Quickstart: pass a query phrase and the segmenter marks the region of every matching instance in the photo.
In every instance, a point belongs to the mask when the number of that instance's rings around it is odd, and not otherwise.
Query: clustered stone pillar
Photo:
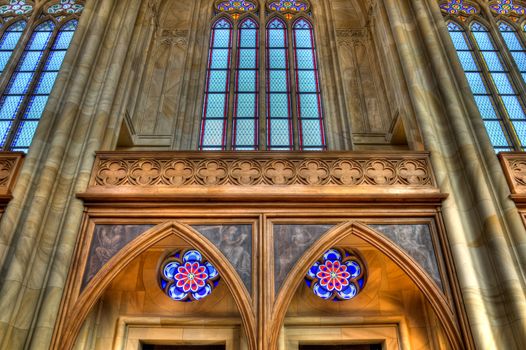
[[[443,208],[445,223],[454,258],[469,322],[477,348],[484,349],[509,349],[526,347],[526,301],[522,289],[524,282],[520,265],[524,263],[524,240],[526,236],[517,210],[508,198],[509,194],[504,177],[491,147],[462,72],[456,61],[456,55],[437,5],[434,1],[416,0],[412,1],[384,0],[419,124],[442,191],[449,194]],[[522,253],[516,255],[513,251],[522,249]]]
[[[76,33],[55,88],[32,145],[14,191],[14,199],[3,217],[0,228],[0,261],[2,268],[2,283],[0,292],[0,349],[45,349],[49,347],[84,209],[81,201],[75,199],[75,193],[85,190],[94,159],[94,152],[99,149],[105,132],[138,12],[142,0],[117,1],[113,0],[93,0],[87,2]]]

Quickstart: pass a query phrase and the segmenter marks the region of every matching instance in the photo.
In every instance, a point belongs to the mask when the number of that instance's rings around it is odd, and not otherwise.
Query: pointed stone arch
[[[51,349],[72,349],[84,321],[96,303],[114,278],[130,264],[138,256],[162,240],[172,235],[180,239],[192,247],[200,250],[217,269],[230,292],[240,313],[242,321],[242,327],[245,331],[249,349],[256,350],[256,322],[249,294],[236,271],[213,244],[200,234],[189,226],[175,221],[170,221],[153,227],[128,244],[107,262],[94,277],[67,311],[52,342]]]
[[[446,335],[452,349],[459,350],[463,349],[461,335],[455,321],[455,316],[445,296],[428,274],[406,253],[384,236],[364,224],[357,222],[347,222],[337,226],[328,232],[313,245],[300,259],[288,275],[279,294],[276,298],[271,318],[269,348],[273,349],[277,348],[278,338],[283,325],[288,307],[298,287],[312,264],[327,250],[336,245],[348,237],[354,235],[377,249],[395,263],[412,281],[418,288],[435,313]]]

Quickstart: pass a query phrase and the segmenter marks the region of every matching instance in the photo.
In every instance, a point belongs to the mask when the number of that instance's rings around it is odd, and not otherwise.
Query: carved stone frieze
[[[440,195],[433,176],[427,153],[345,153],[325,152],[321,153],[217,152],[112,153],[106,152],[97,155],[89,188],[79,197],[88,199],[106,194],[119,197],[150,196],[154,195],[173,199],[196,196],[232,197],[271,196],[335,196],[357,195],[366,196],[385,195]]]
[[[338,45],[349,48],[353,47],[355,43],[364,43],[369,40],[368,30],[367,28],[355,29],[345,28],[336,29],[336,36]]]
[[[501,152],[499,156],[512,196],[512,198],[517,202],[522,202],[526,203],[526,153],[520,152]]]
[[[17,178],[22,162],[24,156],[22,153],[0,152],[0,206],[8,202],[11,198],[11,193]]]

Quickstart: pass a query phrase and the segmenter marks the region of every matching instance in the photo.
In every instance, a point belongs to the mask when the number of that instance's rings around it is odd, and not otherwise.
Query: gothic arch
[[[442,292],[435,283],[428,275],[415,261],[383,235],[363,224],[358,222],[348,222],[337,226],[327,233],[310,248],[298,261],[287,277],[275,301],[272,318],[269,343],[271,348],[277,348],[278,337],[283,324],[288,307],[299,285],[310,267],[323,253],[349,236],[353,235],[363,240],[384,254],[396,264],[414,283],[422,293],[431,306],[444,330],[452,349],[458,350],[462,349],[462,340],[455,321],[455,317]]]
[[[144,233],[127,245],[118,253],[99,271],[67,312],[63,322],[51,345],[51,349],[72,349],[84,321],[111,281],[130,263],[141,254],[160,241],[170,236],[174,235],[192,247],[200,250],[217,269],[235,301],[241,316],[242,324],[246,334],[248,346],[252,350],[256,350],[256,323],[249,294],[237,273],[228,261],[213,244],[189,226],[175,221],[170,221],[154,227]]]

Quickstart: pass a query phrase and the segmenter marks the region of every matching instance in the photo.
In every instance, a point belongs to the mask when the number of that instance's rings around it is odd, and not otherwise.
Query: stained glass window
[[[300,148],[304,150],[323,150],[325,147],[324,130],[321,99],[319,81],[319,75],[312,26],[306,19],[300,18],[293,25],[294,56],[295,60],[296,98],[298,121],[298,125]]]
[[[6,28],[0,39],[0,74],[2,73],[10,58],[13,51],[17,45],[20,38],[26,26],[26,20],[19,20]]]
[[[280,151],[303,150],[326,150],[320,83],[313,25],[310,19],[310,4],[307,0],[267,2],[268,20],[260,19],[256,0],[238,1],[215,1],[214,10],[218,18],[212,23],[199,145],[200,150],[257,150],[261,149]],[[221,47],[216,43],[217,32],[225,36]],[[259,31],[260,23],[265,23],[265,30]],[[260,51],[260,45],[264,45],[264,52]],[[265,101],[263,108],[259,103]],[[265,62],[260,64],[260,58]]]
[[[476,103],[485,125],[491,142],[497,151],[506,150],[510,150],[510,145],[509,136],[497,109],[496,102],[489,88],[488,83],[476,58],[474,50],[467,38],[465,30],[459,25],[451,21],[448,25],[449,32],[451,37],[461,64],[465,73]],[[496,51],[487,51],[487,59],[493,59],[493,64],[498,66],[499,58],[494,56]]]
[[[269,150],[293,150],[293,131],[290,95],[291,91],[290,86],[289,65],[288,42],[288,32],[287,27],[284,21],[278,18],[274,18],[267,25],[266,37],[267,45],[266,76],[267,80],[266,85],[267,107],[267,146]]]
[[[337,248],[333,248],[328,250],[309,270],[305,278],[306,285],[312,289],[313,293],[321,299],[336,301],[343,301],[355,298],[364,289],[367,279],[367,275],[365,265],[357,251]]]
[[[500,31],[508,50],[509,50],[521,74],[524,81],[526,82],[526,52],[523,45],[520,40],[518,33],[515,28],[511,25],[505,22],[500,22],[499,27]]]
[[[219,282],[220,278],[219,273],[211,263],[205,260],[202,254],[198,251],[193,249],[184,251],[175,251],[165,258],[161,265],[160,272],[160,287],[172,300],[186,302],[198,301],[210,295]]]
[[[259,33],[258,26],[255,20],[248,18],[240,22],[239,26],[237,42],[238,42],[236,75],[235,82],[236,89],[234,97],[233,143],[233,150],[258,150],[258,132],[259,124],[258,120],[259,98]]]
[[[232,50],[232,38],[233,26],[231,22],[223,17],[215,22],[211,30],[208,60],[207,76],[205,86],[205,99],[204,103],[201,130],[200,148],[203,150],[222,150],[226,149],[227,126],[230,73]]]
[[[35,28],[0,100],[0,148],[27,152],[52,89],[77,25],[77,20],[72,20],[62,25],[59,30],[55,32],[56,24],[50,20],[40,24]]]
[[[499,96],[506,113],[519,140],[522,148],[526,143],[526,116],[518,94],[511,79],[508,68],[502,59],[501,53],[497,49],[489,32],[485,26],[478,22],[474,22],[471,26],[471,31],[482,57],[486,67],[489,72],[497,94]]]

